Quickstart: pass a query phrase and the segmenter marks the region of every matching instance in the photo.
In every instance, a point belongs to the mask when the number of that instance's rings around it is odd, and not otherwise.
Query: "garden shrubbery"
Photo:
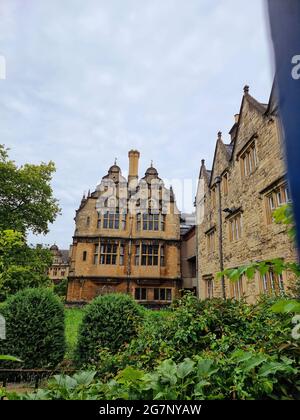
[[[255,305],[249,305],[242,301],[214,299],[205,301],[199,301],[189,293],[174,303],[169,310],[158,312],[148,311],[138,306],[129,296],[112,294],[97,298],[86,307],[84,317],[79,332],[79,339],[77,347],[77,361],[80,368],[88,370],[70,377],[63,375],[54,377],[45,389],[33,395],[26,395],[21,398],[50,399],[202,399],[300,399],[300,351],[299,342],[292,338],[292,317],[290,313],[278,313],[271,309],[278,298],[263,297]],[[20,398],[11,394],[10,398]]]
[[[85,313],[79,329],[78,342],[76,353],[77,362],[80,364],[95,363],[99,360],[99,352],[103,349],[107,349],[112,353],[116,353],[124,343],[129,343],[131,339],[137,335],[137,330],[141,320],[142,312],[141,308],[130,296],[123,294],[108,294],[95,298],[85,309]]]
[[[0,353],[13,355],[23,360],[18,367],[31,368],[40,368],[55,367],[62,361],[65,351],[65,337],[64,308],[58,297],[53,294],[53,292],[47,289],[25,289],[10,297],[0,309],[0,313],[4,316],[6,323],[6,340],[0,340]],[[1,362],[2,367],[7,365],[8,362]]]

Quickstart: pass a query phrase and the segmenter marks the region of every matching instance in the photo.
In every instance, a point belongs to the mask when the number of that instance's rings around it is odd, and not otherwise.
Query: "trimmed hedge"
[[[6,340],[0,340],[0,353],[13,355],[21,359],[22,363],[18,367],[29,368],[52,368],[62,361],[65,353],[65,330],[64,309],[63,305],[57,296],[51,291],[47,289],[40,289],[36,288],[23,290],[8,299],[3,307],[1,307],[0,312],[4,317],[6,322]],[[16,364],[14,364],[13,368],[17,368]],[[7,362],[3,362],[2,367],[4,363],[8,366]]]
[[[130,296],[123,294],[108,294],[95,298],[85,309],[85,313],[81,324],[79,328],[79,333],[76,351],[76,359],[79,365],[97,362],[100,349],[106,348],[113,353],[118,351],[121,346],[129,341],[137,335],[137,329],[140,323],[142,316],[142,312],[140,307]]]

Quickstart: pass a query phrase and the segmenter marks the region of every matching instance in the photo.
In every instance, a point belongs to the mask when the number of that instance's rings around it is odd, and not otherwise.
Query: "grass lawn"
[[[65,310],[66,332],[66,337],[67,349],[65,357],[67,359],[71,359],[76,346],[78,333],[78,328],[83,316],[83,310],[79,308],[66,308]]]

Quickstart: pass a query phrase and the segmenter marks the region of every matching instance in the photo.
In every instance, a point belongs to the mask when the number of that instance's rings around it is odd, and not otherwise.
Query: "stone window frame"
[[[121,230],[119,229],[125,230],[126,228],[126,213],[124,212],[119,212],[119,208],[114,212],[110,211],[106,211],[103,215],[103,217],[102,218],[100,213],[98,214],[97,227],[99,228],[101,227],[106,230],[110,229],[113,230]]]
[[[142,301],[147,301],[148,299],[148,289],[146,288],[141,287],[137,287],[135,288],[135,292],[134,294],[135,300]]]
[[[213,299],[214,295],[214,280],[213,275],[208,275],[204,276],[203,275],[203,280],[205,283],[205,295],[207,299]]]
[[[125,245],[122,241],[110,240],[103,240],[105,241],[100,241],[99,248],[99,264],[102,265],[119,265],[123,266],[124,264]]]
[[[238,210],[240,211],[236,212],[232,215],[231,215],[227,218],[228,226],[228,232],[229,242],[236,242],[242,239],[243,235],[243,218],[242,220],[243,210]]]
[[[137,231],[142,231],[140,230],[147,231],[165,231],[165,220],[166,216],[160,212],[158,213],[144,212],[146,213],[139,213],[137,214],[136,223],[136,227]]]
[[[135,244],[135,255],[134,257],[136,266],[163,267],[165,266],[165,245],[156,241],[140,241]],[[152,249],[148,248],[152,247]]]
[[[272,224],[274,220],[273,217],[273,212],[278,208],[291,202],[289,188],[287,181],[282,181],[273,186],[265,195],[265,199],[266,221],[268,225]]]
[[[160,301],[171,302],[172,300],[172,288],[154,288],[153,291],[153,297],[154,301]]]
[[[205,233],[207,244],[206,243],[207,249],[207,251],[208,255],[212,255],[216,250],[216,228],[215,226],[206,231]]]
[[[230,294],[231,298],[238,300],[242,300],[245,295],[244,278],[244,276],[242,276],[236,281],[229,281]]]
[[[94,248],[93,263],[95,265],[99,263],[99,252],[100,244],[98,243],[96,244],[95,244]]]
[[[255,136],[252,136],[250,140],[242,149],[239,153],[237,157],[238,160],[240,160],[241,177],[244,179],[248,177],[254,173],[258,166],[257,144],[256,140],[258,136],[254,135]]]
[[[263,275],[260,275],[260,292],[269,295],[273,295],[283,294],[285,290],[284,283],[284,275],[275,273],[270,269],[268,272]]]

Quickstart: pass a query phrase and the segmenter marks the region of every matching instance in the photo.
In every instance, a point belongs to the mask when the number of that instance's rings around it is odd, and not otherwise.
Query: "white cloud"
[[[212,160],[217,131],[222,129],[225,138],[240,104],[243,85],[248,83],[254,96],[264,101],[268,98],[271,85],[269,55],[262,0],[243,2],[236,0],[163,0],[88,0],[84,2],[77,0],[49,0],[39,1],[2,0],[0,4],[0,54],[5,56],[7,64],[7,79],[0,82],[0,139],[12,149],[11,153],[16,162],[54,160],[58,168],[52,185],[63,209],[63,214],[52,227],[46,242],[57,242],[61,247],[71,243],[74,225],[73,217],[84,190],[93,189],[117,156],[124,173],[127,168],[127,151],[133,147],[141,151],[141,176],[153,159],[161,176],[168,178],[197,178],[201,158]],[[191,196],[190,211],[194,201]]]

